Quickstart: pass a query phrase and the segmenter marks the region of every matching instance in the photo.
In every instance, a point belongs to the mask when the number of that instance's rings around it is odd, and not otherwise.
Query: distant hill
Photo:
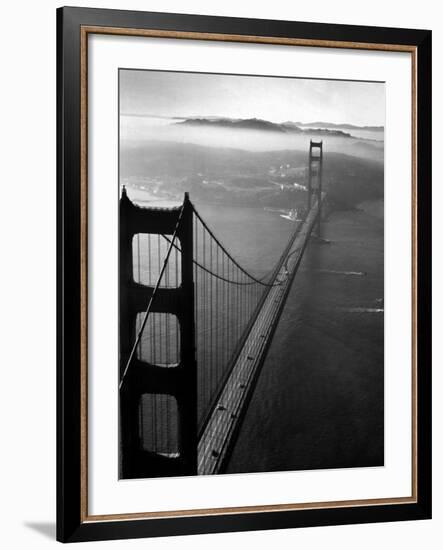
[[[177,123],[177,124],[189,126],[200,126],[236,129],[261,130],[281,133],[286,131],[282,125],[261,119],[254,118],[248,119],[213,118],[189,118]]]
[[[293,124],[300,128],[332,128],[352,130],[380,131],[384,131],[384,126],[362,126],[350,124],[342,123],[331,123],[321,121],[306,123],[298,122],[287,122],[283,124]]]
[[[317,128],[312,122],[313,126],[304,125],[304,127],[300,127],[299,123],[289,122],[279,123],[275,123],[265,120],[256,118],[244,119],[235,119],[220,117],[196,117],[194,118],[188,118],[182,121],[175,123],[181,125],[199,127],[257,130],[261,131],[281,133],[293,133],[302,134],[306,133],[319,135],[345,137],[352,137],[350,134],[337,129],[326,128]]]

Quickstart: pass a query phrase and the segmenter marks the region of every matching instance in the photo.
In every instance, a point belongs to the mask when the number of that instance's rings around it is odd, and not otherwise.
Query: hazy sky
[[[361,125],[377,125],[384,126],[385,116],[385,87],[383,83],[378,83],[247,76],[153,71],[120,70],[120,113],[125,114],[144,114],[163,117],[219,116],[237,118],[260,118],[280,123],[288,120],[305,122],[320,121]]]

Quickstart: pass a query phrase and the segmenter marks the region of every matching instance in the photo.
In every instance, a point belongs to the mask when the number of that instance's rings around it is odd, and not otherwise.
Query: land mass
[[[304,204],[306,200],[306,188],[308,181],[308,159],[306,151],[288,150],[257,152],[235,149],[203,146],[189,143],[152,141],[121,148],[120,171],[121,183],[140,189],[159,199],[179,199],[185,191],[190,192],[191,199],[208,203],[250,206],[272,206],[284,208],[289,205]],[[384,174],[383,165],[372,160],[329,151],[324,157],[323,184],[331,203],[338,208],[354,208],[359,202],[383,197]]]
[[[335,128],[351,130],[379,131],[382,132],[384,131],[384,126],[362,126],[344,123],[331,123],[320,121],[313,122],[305,123],[300,122],[290,123],[296,125],[301,128]]]
[[[267,120],[255,118],[241,119],[237,119],[221,117],[190,117],[174,124],[194,127],[221,128],[232,129],[256,130],[270,132],[275,132],[281,134],[305,134],[305,133],[329,136],[335,136],[348,138],[352,138],[351,134],[337,129],[331,129],[326,127],[322,128],[313,128],[309,127],[309,130],[302,128],[300,124],[291,122],[277,123],[271,122]]]

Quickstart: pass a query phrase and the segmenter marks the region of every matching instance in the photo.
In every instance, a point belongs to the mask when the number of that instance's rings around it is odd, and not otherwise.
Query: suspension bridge
[[[135,478],[222,473],[225,469],[288,294],[312,232],[320,233],[321,207],[324,197],[322,189],[323,143],[311,141],[309,152],[307,201],[305,219],[294,221],[294,229],[274,268],[265,277],[257,277],[242,266],[221,243],[185,193],[183,205],[173,208],[145,208],[132,203],[123,188],[120,204],[120,294],[119,301],[120,361],[119,402],[120,416],[120,478]]]

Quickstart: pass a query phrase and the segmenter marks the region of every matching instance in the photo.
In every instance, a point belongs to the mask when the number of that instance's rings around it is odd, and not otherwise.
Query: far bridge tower
[[[322,181],[323,163],[323,154],[322,141],[316,142],[310,139],[309,158],[308,187],[308,206],[307,211],[311,211],[312,201],[312,196],[317,194],[318,214],[316,229],[317,235],[320,236],[321,226]]]

